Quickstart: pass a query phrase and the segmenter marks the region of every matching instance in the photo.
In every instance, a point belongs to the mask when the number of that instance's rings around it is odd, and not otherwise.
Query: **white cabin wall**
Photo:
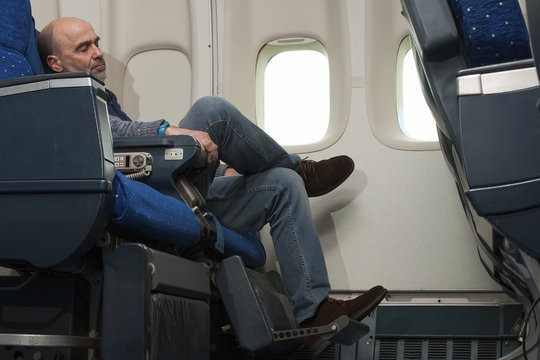
[[[189,109],[192,103],[202,96],[212,94],[212,44],[210,0],[160,0],[150,2],[146,0],[101,0],[104,46],[109,71],[107,84],[117,95],[123,107],[133,120],[148,121],[159,119],[166,119],[172,124],[176,125]]]
[[[395,81],[395,63],[398,45],[407,32],[399,0],[348,0],[353,80],[351,116],[343,138],[333,147],[310,156],[318,158],[346,152],[355,160],[357,167],[352,177],[331,197],[312,200],[312,207],[325,252],[333,288],[346,290],[365,289],[377,282],[393,290],[495,290],[500,288],[486,273],[479,261],[474,240],[460,203],[453,181],[440,151],[410,151],[396,150],[380,142],[374,133],[371,123],[391,119],[397,123],[394,85]],[[382,82],[389,85],[375,97],[370,96],[373,88]],[[383,112],[369,111],[374,103],[378,103]],[[391,78],[388,83],[382,77]],[[373,77],[374,72],[381,77]]]
[[[40,30],[51,21],[59,17],[76,17],[81,18],[90,23],[98,34],[101,32],[100,11],[100,2],[95,0],[31,0],[32,11],[35,21],[37,30]]]

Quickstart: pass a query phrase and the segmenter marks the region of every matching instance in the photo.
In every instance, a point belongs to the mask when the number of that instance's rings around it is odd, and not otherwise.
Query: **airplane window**
[[[257,68],[257,121],[280,145],[301,145],[315,143],[323,138],[328,129],[330,113],[329,65],[327,56],[320,42],[310,39],[283,39],[268,44],[260,51]]]
[[[407,137],[417,141],[437,141],[438,139],[435,120],[426,102],[422,91],[414,57],[411,48],[409,36],[400,45],[398,56],[398,73],[397,77],[398,81],[397,92],[398,105],[397,107],[399,124],[402,131]]]

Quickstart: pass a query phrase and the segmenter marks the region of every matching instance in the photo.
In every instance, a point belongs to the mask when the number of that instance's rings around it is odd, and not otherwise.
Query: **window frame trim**
[[[398,48],[396,64],[396,84],[395,88],[396,94],[396,118],[399,129],[406,138],[417,143],[438,143],[438,137],[432,140],[426,140],[413,138],[406,134],[405,130],[402,126],[400,116],[400,108],[403,115],[404,111],[404,70],[405,58],[409,51],[413,52],[410,35],[407,35],[400,43]],[[424,94],[420,88],[420,93],[427,105]],[[415,75],[419,77],[417,69],[415,70]],[[432,118],[434,122],[436,121],[432,113]],[[411,54],[414,60],[414,54]]]
[[[312,143],[288,145],[283,145],[288,149],[292,147],[297,147],[316,146],[328,136],[331,123],[332,108],[331,93],[331,84],[330,61],[329,56],[323,43],[318,39],[307,37],[288,37],[273,40],[268,42],[262,46],[257,56],[256,65],[255,87],[256,93],[256,104],[255,108],[256,114],[256,124],[263,129],[265,129],[265,105],[264,101],[265,95],[265,72],[270,61],[276,56],[282,53],[292,51],[315,51],[320,53],[325,56],[328,65],[329,83],[328,91],[329,95],[328,99],[329,103],[328,125],[325,133],[322,138],[317,141]]]

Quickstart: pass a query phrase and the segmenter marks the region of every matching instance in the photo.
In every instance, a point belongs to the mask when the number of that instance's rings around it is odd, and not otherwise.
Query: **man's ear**
[[[55,72],[60,73],[64,71],[64,70],[61,59],[58,56],[54,55],[48,55],[47,58],[47,64],[50,68],[52,70]]]

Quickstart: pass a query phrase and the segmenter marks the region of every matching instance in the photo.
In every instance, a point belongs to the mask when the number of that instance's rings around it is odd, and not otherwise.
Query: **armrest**
[[[96,88],[103,88],[104,83],[102,79],[91,73],[87,72],[71,72],[69,73],[55,73],[21,77],[5,79],[0,80],[0,88],[12,87],[13,86],[34,83],[32,84],[53,81],[52,83],[48,83],[44,88],[62,87],[66,84],[76,85],[77,83],[91,81]],[[55,83],[56,80],[60,80],[60,83]]]
[[[457,79],[459,96],[472,95],[482,95],[502,93],[527,89],[540,85],[537,74],[537,70],[532,59],[523,60],[479,67],[471,68],[459,71]]]
[[[135,137],[115,137],[113,140],[113,146],[115,150],[137,147],[161,147],[184,146],[196,146],[201,147],[201,146],[196,139],[189,135],[176,135],[174,136],[157,136]]]
[[[113,145],[115,156],[116,168],[123,173],[129,173],[123,171],[119,165],[126,166],[128,164],[120,164],[117,160],[121,155],[128,163],[135,153],[145,153],[148,158],[151,165],[151,172],[144,177],[138,179],[166,195],[174,197],[182,200],[175,186],[173,177],[177,174],[192,171],[196,171],[206,166],[206,156],[203,148],[199,141],[188,135],[177,135],[173,136],[122,137],[113,138]]]

